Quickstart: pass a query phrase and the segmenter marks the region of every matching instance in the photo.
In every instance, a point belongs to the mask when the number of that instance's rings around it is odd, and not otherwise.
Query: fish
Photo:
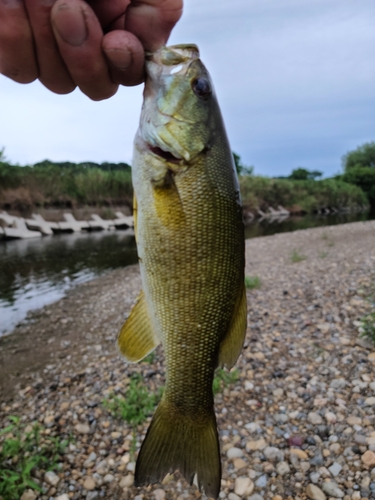
[[[213,499],[219,496],[221,481],[221,461],[212,387],[215,369],[224,366],[230,369],[235,363],[243,346],[246,329],[247,311],[244,278],[244,228],[239,186],[232,154],[211,78],[200,58],[199,49],[195,44],[182,44],[162,48],[146,55],[146,77],[140,123],[134,142],[132,169],[135,233],[143,289],[118,336],[118,346],[121,354],[130,362],[138,362],[162,343],[165,352],[166,374],[165,389],[142,444],[135,467],[135,486],[160,483],[166,475],[177,470],[192,484],[194,478],[200,490]]]

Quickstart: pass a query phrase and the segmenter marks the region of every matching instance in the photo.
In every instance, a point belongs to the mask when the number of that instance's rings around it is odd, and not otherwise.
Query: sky
[[[172,33],[169,44],[195,43],[200,47],[201,57],[213,79],[232,148],[239,155],[245,165],[254,166],[256,175],[285,176],[298,167],[322,171],[326,178],[342,171],[341,156],[363,143],[375,140],[375,0],[237,0],[185,0],[184,15]],[[131,162],[133,140],[138,124],[142,99],[142,86],[120,89],[115,96],[105,101],[92,102],[78,90],[66,96],[54,95],[38,82],[22,86],[0,75],[0,148],[4,146],[7,159],[13,163],[32,164],[47,158],[54,161]]]

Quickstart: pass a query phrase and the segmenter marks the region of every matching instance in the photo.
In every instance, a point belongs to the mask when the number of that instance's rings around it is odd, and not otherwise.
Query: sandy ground
[[[239,379],[221,390],[215,400],[222,451],[223,473],[221,498],[261,500],[267,498],[278,500],[285,498],[323,500],[327,497],[348,500],[375,498],[375,346],[359,337],[360,319],[374,310],[375,284],[375,221],[299,231],[248,240],[246,248],[246,275],[260,277],[261,288],[248,291],[248,331],[244,350],[237,364]],[[163,384],[164,374],[163,355],[159,347],[152,364],[127,365],[118,357],[115,347],[116,335],[141,287],[138,266],[133,266],[106,275],[76,288],[65,298],[34,313],[10,335],[0,340],[0,429],[7,424],[9,415],[22,415],[25,423],[37,420],[45,427],[48,434],[62,438],[70,433],[76,439],[64,456],[56,485],[50,484],[40,470],[36,477],[46,492],[39,499],[122,498],[148,499],[197,498],[201,495],[175,474],[162,485],[139,489],[132,487],[134,464],[130,451],[131,429],[127,424],[115,419],[101,403],[113,392],[123,395],[132,373],[141,373],[151,391]],[[137,428],[136,449],[140,446],[147,424]]]

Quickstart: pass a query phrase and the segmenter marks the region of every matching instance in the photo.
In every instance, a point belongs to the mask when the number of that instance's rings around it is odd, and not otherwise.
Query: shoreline
[[[215,398],[223,461],[222,498],[247,498],[252,493],[264,498],[306,498],[306,488],[313,484],[330,497],[336,496],[323,483],[334,482],[342,494],[352,499],[353,485],[357,483],[362,498],[374,498],[370,484],[375,484],[375,347],[359,337],[359,320],[373,309],[369,297],[375,297],[375,220],[296,231],[246,240],[246,276],[260,276],[261,287],[247,292],[249,323],[244,350],[237,363],[240,379]],[[129,426],[115,419],[103,408],[102,401],[112,391],[123,391],[131,373],[140,373],[152,388],[162,386],[164,375],[163,353],[158,347],[153,364],[126,365],[117,354],[114,340],[141,288],[138,265],[108,273],[78,286],[62,299],[35,312],[10,335],[0,338],[0,429],[7,424],[9,415],[23,415],[26,423],[37,420],[53,435],[64,436],[71,432],[76,443],[63,460],[58,486],[45,485],[46,493],[37,497],[46,500],[67,493],[72,500],[103,498],[172,499],[199,498],[177,475],[167,484],[138,489],[132,487],[133,463],[129,454]],[[302,436],[303,444],[294,453],[288,439],[294,435]],[[138,427],[137,448],[146,429],[145,425]],[[94,451],[98,456],[90,466],[83,464]],[[84,487],[89,476],[96,486],[91,490]],[[81,433],[79,425],[88,423],[89,434]],[[239,483],[247,485],[249,493],[240,494]],[[240,450],[235,458],[227,452],[233,448]],[[107,463],[103,475],[99,466],[103,459]]]

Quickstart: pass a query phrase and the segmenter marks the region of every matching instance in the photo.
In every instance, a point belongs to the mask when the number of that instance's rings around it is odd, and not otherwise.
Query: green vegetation
[[[291,256],[291,260],[294,264],[295,263],[308,259],[307,258],[306,256],[301,254],[295,249],[294,249],[292,254]]]
[[[361,326],[362,330],[361,337],[365,337],[367,338],[375,344],[375,311],[360,319],[362,324]]]
[[[215,395],[221,391],[229,385],[234,383],[239,380],[239,373],[238,369],[234,369],[231,371],[226,371],[221,368],[216,370],[213,382],[213,394]]]
[[[98,164],[90,162],[76,164],[68,162],[62,163],[57,163],[46,160],[31,166],[24,166],[12,165],[0,159],[0,205],[4,208],[13,208],[21,210],[37,206],[52,206],[73,207],[79,205],[95,205],[99,206],[120,205],[131,205],[133,192],[131,181],[131,167],[124,163],[115,164],[109,163]]]
[[[319,257],[322,258],[326,258],[328,254],[329,253],[325,251],[321,251],[320,253],[319,251]]]
[[[248,289],[253,289],[260,288],[261,286],[261,281],[259,277],[260,276],[245,276],[245,287]]]
[[[162,391],[155,393],[150,393],[144,385],[140,376],[134,374],[130,380],[128,388],[123,396],[118,396],[114,394],[111,394],[108,399],[104,400],[103,404],[115,418],[120,418],[126,421],[134,428],[143,423],[146,419],[153,411],[155,407],[158,403],[162,395]]]
[[[264,211],[270,206],[276,208],[280,205],[293,211],[308,213],[312,213],[326,207],[354,207],[360,205],[368,205],[368,200],[364,192],[358,186],[334,179],[316,180],[310,180],[276,179],[257,176],[240,176],[240,183],[241,193],[244,206],[247,210],[255,211],[259,207]]]
[[[375,142],[370,142],[362,145],[343,156],[342,161],[344,173],[340,178],[343,181],[359,187],[365,192],[373,209],[375,209]]]
[[[126,205],[131,207],[133,194],[131,179],[131,167],[125,163],[102,163],[86,162],[80,163],[43,161],[31,166],[12,165],[5,157],[4,149],[0,149],[0,208],[9,209],[27,210],[37,207],[68,207],[75,208],[86,205],[107,207],[119,205]],[[295,213],[313,213],[326,207],[347,208],[368,205],[370,201],[375,207],[375,142],[364,145],[344,156],[344,174],[330,179],[316,180],[323,174],[319,171],[310,171],[302,167],[293,170],[287,178],[270,178],[254,175],[254,166],[245,166],[238,154],[233,153],[234,163],[240,178],[240,186],[243,203],[246,210],[254,212],[259,208],[264,211],[271,206],[276,209],[280,205]]]
[[[47,435],[43,435],[42,429],[37,423],[27,426],[21,422],[20,418],[14,416],[10,418],[11,423],[5,428],[0,431],[0,496],[6,500],[19,500],[24,490],[28,488],[42,492],[41,487],[35,481],[32,476],[33,472],[48,471],[56,469],[61,458],[61,455],[68,444],[68,440],[60,441],[58,438]]]

